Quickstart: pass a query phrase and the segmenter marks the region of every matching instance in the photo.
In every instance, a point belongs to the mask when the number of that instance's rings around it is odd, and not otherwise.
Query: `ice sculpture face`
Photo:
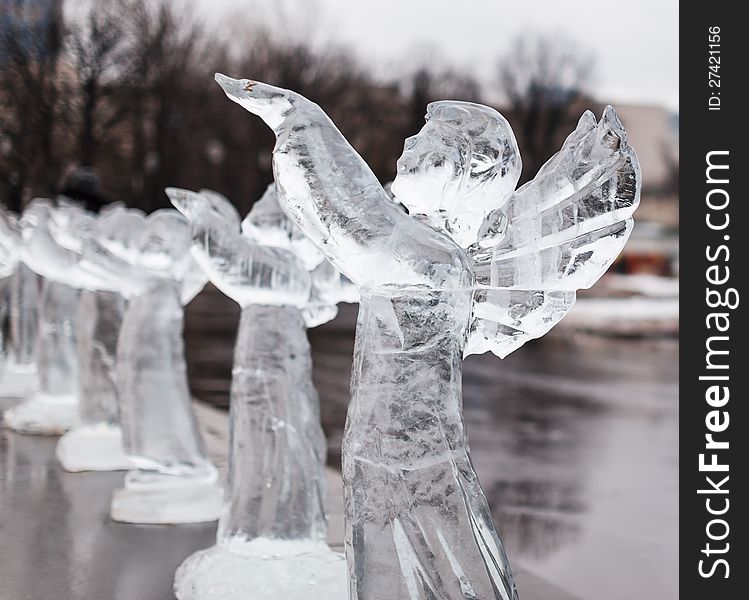
[[[405,141],[404,151],[397,164],[397,175],[392,185],[393,194],[412,214],[425,216],[430,225],[447,233],[462,247],[467,247],[476,241],[476,234],[486,215],[515,188],[521,172],[521,162],[515,137],[507,121],[495,110],[485,106],[466,102],[443,101],[431,103],[427,108],[426,123],[419,133]]]

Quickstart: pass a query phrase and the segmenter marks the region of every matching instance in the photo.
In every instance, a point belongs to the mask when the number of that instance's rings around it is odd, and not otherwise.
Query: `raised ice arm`
[[[626,133],[614,110],[608,106],[599,123],[589,111],[582,116],[575,131],[565,141],[561,150],[544,165],[534,179],[517,190],[501,207],[490,213],[480,231],[477,244],[468,250],[474,260],[478,286],[475,298],[474,317],[466,350],[467,354],[490,350],[503,358],[527,341],[544,335],[570,310],[575,301],[577,290],[591,287],[617,258],[633,227],[632,215],[639,203],[641,180],[639,164],[633,149],[628,144]]]
[[[173,204],[190,222],[192,235],[191,250],[195,259],[216,286],[242,306],[252,303],[279,305],[304,305],[310,293],[310,277],[300,261],[288,252],[271,248],[263,248],[242,236],[239,230],[239,219],[232,217],[233,208],[229,202],[216,195],[209,195],[169,187],[166,192]]]
[[[236,80],[217,74],[216,79],[229,97],[249,111],[261,117],[273,130],[277,138],[273,161],[279,202],[282,208],[338,269],[358,286],[376,287],[389,284],[438,286],[463,284],[466,258],[456,245],[446,237],[408,217],[388,196],[370,169],[318,105],[293,92],[250,80]]]

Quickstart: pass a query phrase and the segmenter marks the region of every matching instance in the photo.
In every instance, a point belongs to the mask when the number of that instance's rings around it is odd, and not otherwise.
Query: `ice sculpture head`
[[[271,128],[275,129],[280,126],[293,106],[296,94],[273,86],[247,79],[236,80],[216,72],[215,79],[229,97],[250,112],[261,117]]]
[[[522,166],[516,140],[509,124],[497,111],[484,105],[455,101],[442,101],[428,104],[426,123],[420,132],[405,141],[404,151],[397,164],[397,175],[392,185],[392,190],[398,201],[405,205],[411,214],[424,216],[431,226],[447,233],[462,247],[466,248],[476,241],[477,232],[487,214],[513,191],[519,178]]]

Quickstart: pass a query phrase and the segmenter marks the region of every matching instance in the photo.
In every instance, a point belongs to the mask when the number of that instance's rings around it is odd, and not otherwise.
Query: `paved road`
[[[139,526],[116,523],[107,518],[111,492],[122,485],[122,473],[66,473],[55,463],[54,452],[58,438],[19,435],[0,428],[0,600],[174,600],[171,588],[174,571],[184,558],[197,550],[211,545],[215,538],[215,525]],[[197,410],[211,456],[221,467],[225,466],[228,426],[225,412],[197,404]],[[560,589],[521,569],[516,575],[525,600],[576,600]],[[340,497],[340,477],[334,469],[328,469],[329,508],[332,512],[329,541],[333,547],[342,546],[342,501]],[[0,400],[0,411],[13,403]]]

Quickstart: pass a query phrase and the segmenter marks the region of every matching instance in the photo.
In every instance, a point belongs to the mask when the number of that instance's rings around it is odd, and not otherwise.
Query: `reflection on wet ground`
[[[56,438],[22,436],[3,428],[0,424],[0,600],[36,600],[42,598],[61,600],[175,600],[171,591],[175,566],[195,551],[212,543],[216,531],[213,525],[144,526],[114,523],[108,518],[109,500],[112,490],[122,485],[122,474],[102,473],[64,474],[55,457]],[[224,466],[228,447],[228,414],[197,402],[194,407],[213,459]],[[515,568],[516,579],[524,600],[580,600],[525,570]],[[331,470],[327,473],[332,526],[329,531],[329,540],[335,549],[343,546],[341,484],[339,475]],[[0,411],[16,401],[0,399]]]
[[[123,473],[66,473],[55,463],[54,452],[58,437],[24,436],[0,429],[0,598],[18,600],[58,599],[97,600],[172,600],[171,575],[185,557],[198,549],[212,545],[215,539],[215,524],[185,525],[177,527],[124,525],[112,522],[108,517],[111,492],[122,485]],[[8,407],[0,401],[0,409]]]

